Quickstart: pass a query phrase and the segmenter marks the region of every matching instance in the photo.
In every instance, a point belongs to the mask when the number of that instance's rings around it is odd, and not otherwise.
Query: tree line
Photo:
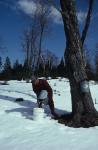
[[[12,65],[11,61],[9,57],[6,57],[5,61],[3,64],[1,56],[0,58],[0,80],[7,80],[5,81],[12,80],[24,80],[31,79],[32,74],[32,70],[28,65],[27,60],[25,60],[23,64],[19,63],[19,62],[17,59],[13,65]],[[64,60],[62,57],[61,59],[57,64],[55,59],[55,62],[49,62],[49,60],[47,60],[43,65],[43,62],[40,62],[39,64],[39,68],[37,68],[35,67],[34,73],[38,75],[40,77],[44,76],[45,77],[50,77],[54,78],[59,76],[62,77],[67,77],[66,66],[64,62]]]
[[[13,65],[9,57],[6,57],[4,64],[1,57],[0,58],[0,80],[24,80],[31,79],[32,73],[33,70],[33,73],[38,75],[39,77],[43,77],[42,76],[47,78],[48,77],[56,78],[57,77],[64,77],[68,78],[68,75],[65,62],[63,56],[60,61],[56,59],[58,58],[50,52],[51,54],[51,61],[49,55],[46,57],[46,61],[44,61],[44,64],[40,59],[39,68],[35,67],[35,69],[30,67],[29,66],[27,60],[25,60],[23,64],[19,63],[19,62],[18,58]],[[90,80],[98,81],[98,56],[96,53],[95,62],[95,67],[91,64],[89,59],[87,59],[86,64],[86,70],[89,81]],[[49,54],[49,51],[48,52]],[[96,69],[93,69],[94,68]]]

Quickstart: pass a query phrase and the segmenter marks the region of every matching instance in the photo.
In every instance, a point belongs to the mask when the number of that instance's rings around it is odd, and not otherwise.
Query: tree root
[[[58,118],[58,122],[62,124],[65,124],[67,126],[77,128],[81,127],[86,128],[97,126],[98,126],[98,113],[94,114],[87,113],[80,116],[79,114],[73,115],[72,113],[70,114],[64,115]]]

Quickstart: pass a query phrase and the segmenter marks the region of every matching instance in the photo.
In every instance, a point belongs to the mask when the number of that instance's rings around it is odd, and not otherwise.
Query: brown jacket
[[[36,84],[32,84],[33,91],[35,92],[38,97],[39,93],[43,90],[46,90],[48,92],[48,96],[49,100],[53,100],[52,99],[53,94],[52,89],[46,80],[42,79],[37,79],[40,81]]]

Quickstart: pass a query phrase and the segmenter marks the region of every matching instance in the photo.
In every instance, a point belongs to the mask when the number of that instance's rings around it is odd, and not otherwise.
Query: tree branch
[[[89,0],[89,6],[87,15],[84,28],[83,30],[81,39],[82,45],[83,46],[87,33],[90,23],[92,11],[93,10],[93,6],[94,0]]]
[[[57,7],[55,3],[54,4],[53,0],[47,0],[54,8],[62,14],[63,13],[61,9]]]

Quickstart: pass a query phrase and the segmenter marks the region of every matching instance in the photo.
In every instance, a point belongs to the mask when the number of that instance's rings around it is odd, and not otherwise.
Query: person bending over
[[[48,83],[45,79],[39,79],[34,76],[33,76],[31,81],[33,90],[36,94],[37,98],[38,107],[41,108],[42,106],[42,104],[46,104],[47,105],[48,104],[50,108],[51,112],[51,114],[55,116],[56,117],[57,117],[59,116],[55,113],[54,108],[53,96],[53,92],[52,89]]]

